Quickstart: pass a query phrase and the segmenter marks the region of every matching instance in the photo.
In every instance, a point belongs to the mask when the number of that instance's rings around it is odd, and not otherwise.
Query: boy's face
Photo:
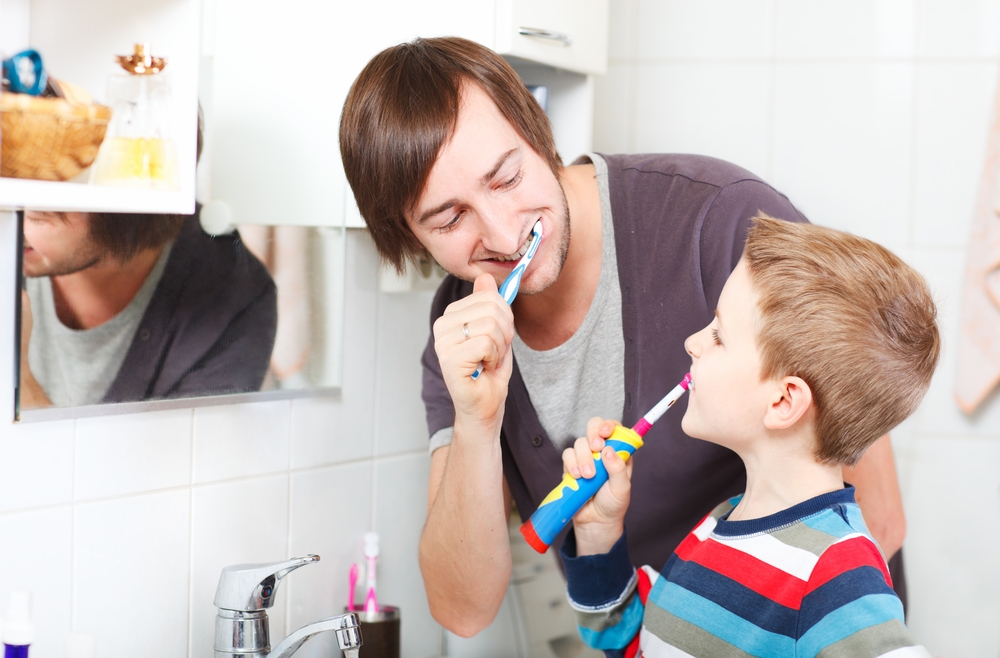
[[[454,133],[441,148],[424,188],[407,222],[415,236],[445,270],[462,279],[471,281],[483,273],[492,274],[499,285],[513,269],[518,259],[526,251],[526,242],[536,221],[542,219],[544,238],[520,286],[521,294],[533,294],[545,289],[557,279],[568,252],[569,238],[569,215],[565,196],[558,180],[548,165],[520,136],[487,95],[475,85],[466,85],[463,89]]]
[[[690,436],[734,448],[760,433],[767,406],[767,387],[760,379],[761,366],[755,339],[756,295],[751,287],[745,264],[742,259],[724,286],[713,321],[707,327],[685,340],[685,347],[692,357],[691,378],[687,411],[682,420],[682,429]]]

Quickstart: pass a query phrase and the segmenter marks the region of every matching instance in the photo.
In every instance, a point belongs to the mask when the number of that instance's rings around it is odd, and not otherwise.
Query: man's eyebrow
[[[481,178],[481,183],[484,185],[488,184],[512,155],[518,151],[518,146],[501,155],[491,170]],[[435,207],[424,212],[417,221],[417,225],[422,224],[431,217],[458,204],[458,199],[452,198]]]
[[[494,177],[510,157],[518,151],[518,146],[501,155],[491,170],[481,178],[481,183],[484,185],[488,184]]]
[[[431,217],[440,213],[458,204],[459,202],[457,198],[452,198],[435,207],[424,212],[417,221],[420,226]]]

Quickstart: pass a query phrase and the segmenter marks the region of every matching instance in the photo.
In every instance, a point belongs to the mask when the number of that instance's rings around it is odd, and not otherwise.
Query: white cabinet
[[[283,224],[364,227],[347,185],[339,155],[338,129],[341,109],[352,82],[371,57],[387,47],[419,37],[462,36],[507,54],[527,82],[550,85],[550,110],[561,155],[571,159],[590,146],[592,86],[584,72],[604,70],[607,55],[607,0],[540,0],[510,3],[505,0],[446,0],[353,2],[322,0],[283,0],[280,11],[253,9],[239,0],[204,0],[203,86],[201,95],[206,114],[205,197],[227,205],[233,224]],[[506,47],[496,48],[501,24],[569,31],[574,45],[553,47],[538,38],[505,38]],[[532,58],[548,66],[533,66]]]
[[[561,69],[587,74],[604,74],[607,68],[608,30],[608,0],[496,0],[495,50],[500,53]]]
[[[161,212],[189,213],[194,211],[200,0],[0,0],[0,53],[9,56],[29,47],[39,50],[50,74],[81,86],[97,100],[106,103],[107,77],[120,69],[113,58],[119,54],[131,54],[135,43],[150,42],[154,55],[168,57],[167,73],[171,76],[172,96],[171,130],[179,158],[180,190],[175,192],[126,190],[86,184],[86,172],[73,181],[55,182],[0,178],[0,208],[33,208],[55,210]]]

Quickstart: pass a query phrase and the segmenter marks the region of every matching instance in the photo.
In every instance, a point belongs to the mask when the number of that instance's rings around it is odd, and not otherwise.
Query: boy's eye
[[[711,334],[716,345],[722,345],[722,343],[719,337],[718,330],[716,329],[712,329]]]
[[[454,216],[448,223],[438,228],[438,231],[443,232],[447,232],[455,228],[463,215],[465,211],[458,211]]]

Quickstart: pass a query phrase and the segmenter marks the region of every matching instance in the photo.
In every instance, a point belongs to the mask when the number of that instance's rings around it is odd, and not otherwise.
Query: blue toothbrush
[[[504,281],[498,291],[502,298],[510,305],[517,295],[523,274],[530,263],[541,241],[543,230],[541,220],[538,220],[533,227],[530,237],[530,243],[527,251]],[[472,376],[476,381],[483,371],[484,367],[481,362]]]

